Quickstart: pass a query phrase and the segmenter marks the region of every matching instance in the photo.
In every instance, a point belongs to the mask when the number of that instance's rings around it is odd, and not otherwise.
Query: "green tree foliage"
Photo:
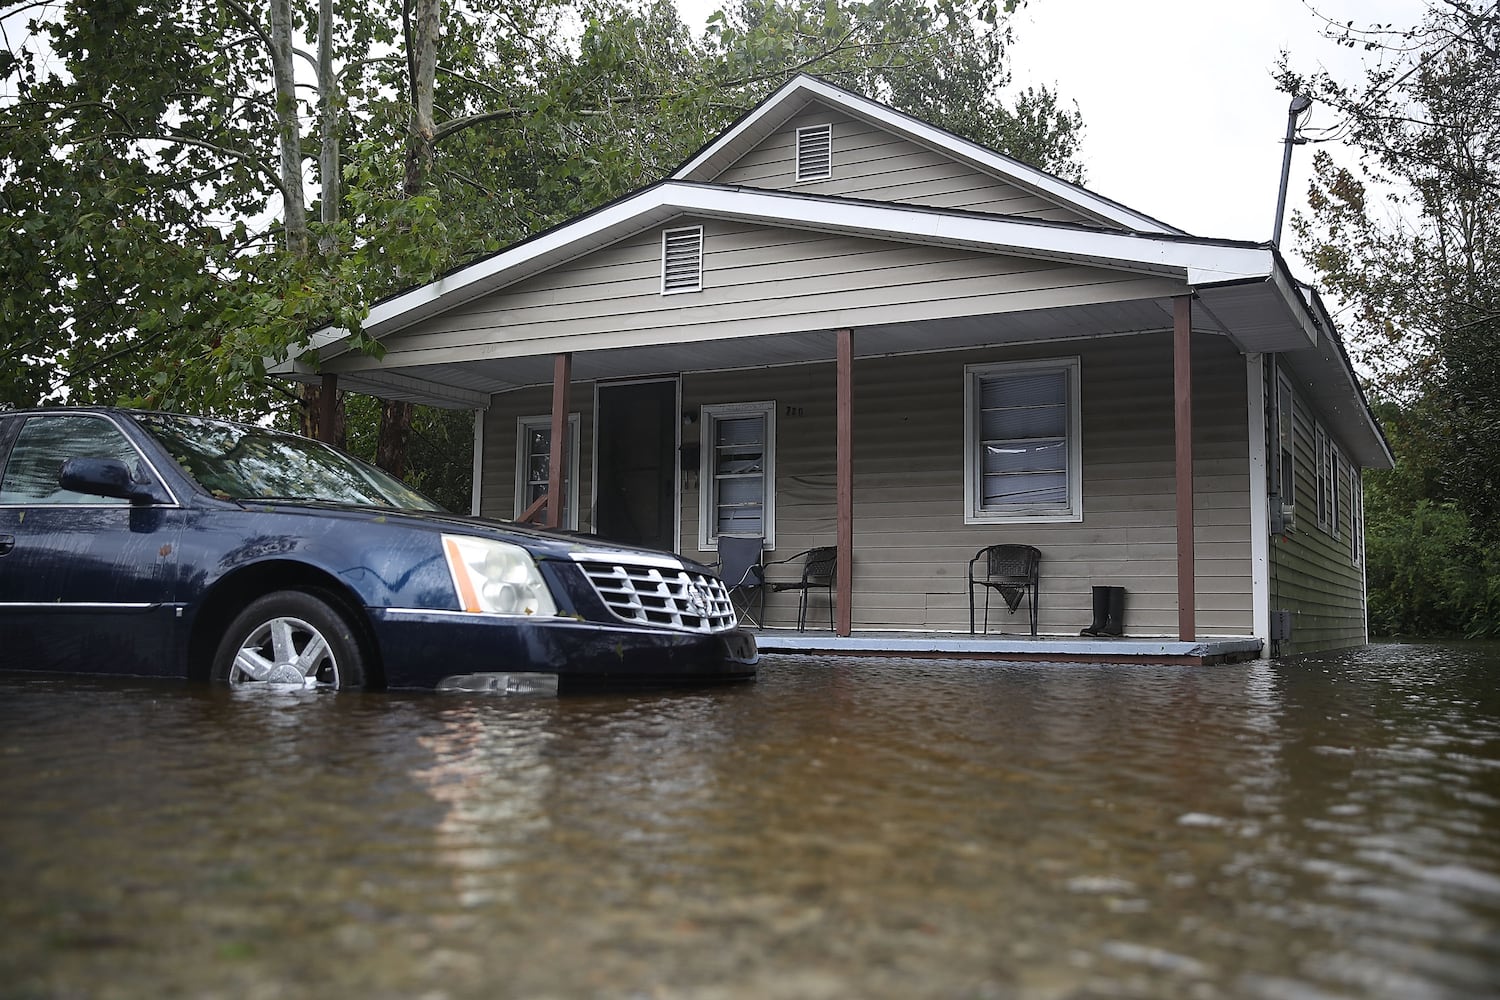
[[[444,4],[428,120],[415,53],[406,51],[432,1],[380,0],[321,13],[317,0],[291,0],[289,30],[298,49],[294,105],[307,194],[299,198],[280,166],[287,79],[278,102],[269,10],[243,0],[78,0],[63,7],[32,7],[24,33],[11,18],[0,69],[0,354],[0,403],[27,404],[46,398],[127,403],[245,416],[303,406],[298,395],[265,375],[264,361],[305,345],[310,331],[330,322],[354,332],[357,346],[379,355],[379,344],[358,339],[370,304],[661,178],[796,71],[815,72],[1076,180],[1080,118],[1048,91],[1028,91],[1011,107],[1001,101],[1008,30],[994,0],[749,0],[715,16],[696,38],[666,0],[456,0]],[[336,149],[338,169],[331,176],[315,168],[322,148]],[[287,223],[306,224],[310,239],[285,239]],[[412,136],[432,139],[410,158]]]
[[[1500,401],[1500,8],[1488,0],[1433,0],[1420,24],[1408,28],[1340,26],[1333,34],[1345,45],[1367,52],[1370,66],[1360,84],[1349,86],[1321,73],[1302,78],[1283,68],[1283,85],[1338,110],[1340,124],[1325,138],[1346,141],[1360,153],[1355,167],[1340,166],[1325,150],[1315,156],[1316,175],[1309,193],[1309,212],[1292,223],[1304,251],[1330,289],[1345,303],[1354,354],[1375,374],[1376,393],[1398,405],[1384,409],[1399,463],[1395,473],[1368,475],[1371,500],[1368,511],[1372,625],[1403,630],[1500,634],[1495,595],[1500,589]],[[1419,596],[1432,586],[1444,593]]]

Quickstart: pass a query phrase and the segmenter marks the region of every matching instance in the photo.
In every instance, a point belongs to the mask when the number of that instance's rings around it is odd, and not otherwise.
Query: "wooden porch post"
[[[337,374],[325,373],[321,377],[321,386],[318,397],[317,438],[328,443],[334,443],[336,438],[335,426],[337,409]]]
[[[567,459],[567,449],[569,402],[569,392],[571,377],[571,353],[558,353],[554,359],[554,379],[552,400],[547,498],[544,526],[548,528],[560,528],[562,519],[565,463]]]
[[[837,346],[836,516],[837,520],[836,605],[836,633],[840,636],[850,636],[852,627],[852,567],[853,533],[852,498],[853,489],[852,456],[852,330],[843,329],[836,332]]]
[[[1191,295],[1174,298],[1174,351],[1176,523],[1179,639],[1186,642],[1195,640],[1195,574],[1192,424],[1191,346],[1192,324]]]

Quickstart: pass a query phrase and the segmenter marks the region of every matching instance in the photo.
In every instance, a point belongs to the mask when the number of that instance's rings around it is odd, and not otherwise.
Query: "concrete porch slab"
[[[864,631],[843,638],[826,632],[767,629],[753,632],[762,654],[805,654],[985,659],[1011,661],[1207,664],[1241,661],[1261,657],[1263,644],[1257,637],[1217,636],[1186,642],[1167,637],[1094,638],[1040,635],[1034,638],[1027,635]]]

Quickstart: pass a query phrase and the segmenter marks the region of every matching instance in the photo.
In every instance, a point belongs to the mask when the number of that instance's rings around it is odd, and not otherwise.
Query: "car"
[[[0,668],[200,679],[226,684],[342,689],[566,690],[573,687],[754,680],[759,659],[754,637],[739,627],[727,589],[709,568],[677,555],[447,512],[384,472],[319,441],[255,425],[178,414],[105,407],[58,407],[0,412]]]

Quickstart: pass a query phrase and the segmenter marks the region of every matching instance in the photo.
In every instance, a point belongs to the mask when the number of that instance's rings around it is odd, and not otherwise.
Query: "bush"
[[[1404,512],[1388,508],[1381,513],[1380,523],[1369,523],[1367,538],[1367,566],[1371,631],[1377,635],[1464,636],[1470,638],[1500,638],[1500,555],[1477,542],[1466,512],[1455,504],[1421,500]]]

